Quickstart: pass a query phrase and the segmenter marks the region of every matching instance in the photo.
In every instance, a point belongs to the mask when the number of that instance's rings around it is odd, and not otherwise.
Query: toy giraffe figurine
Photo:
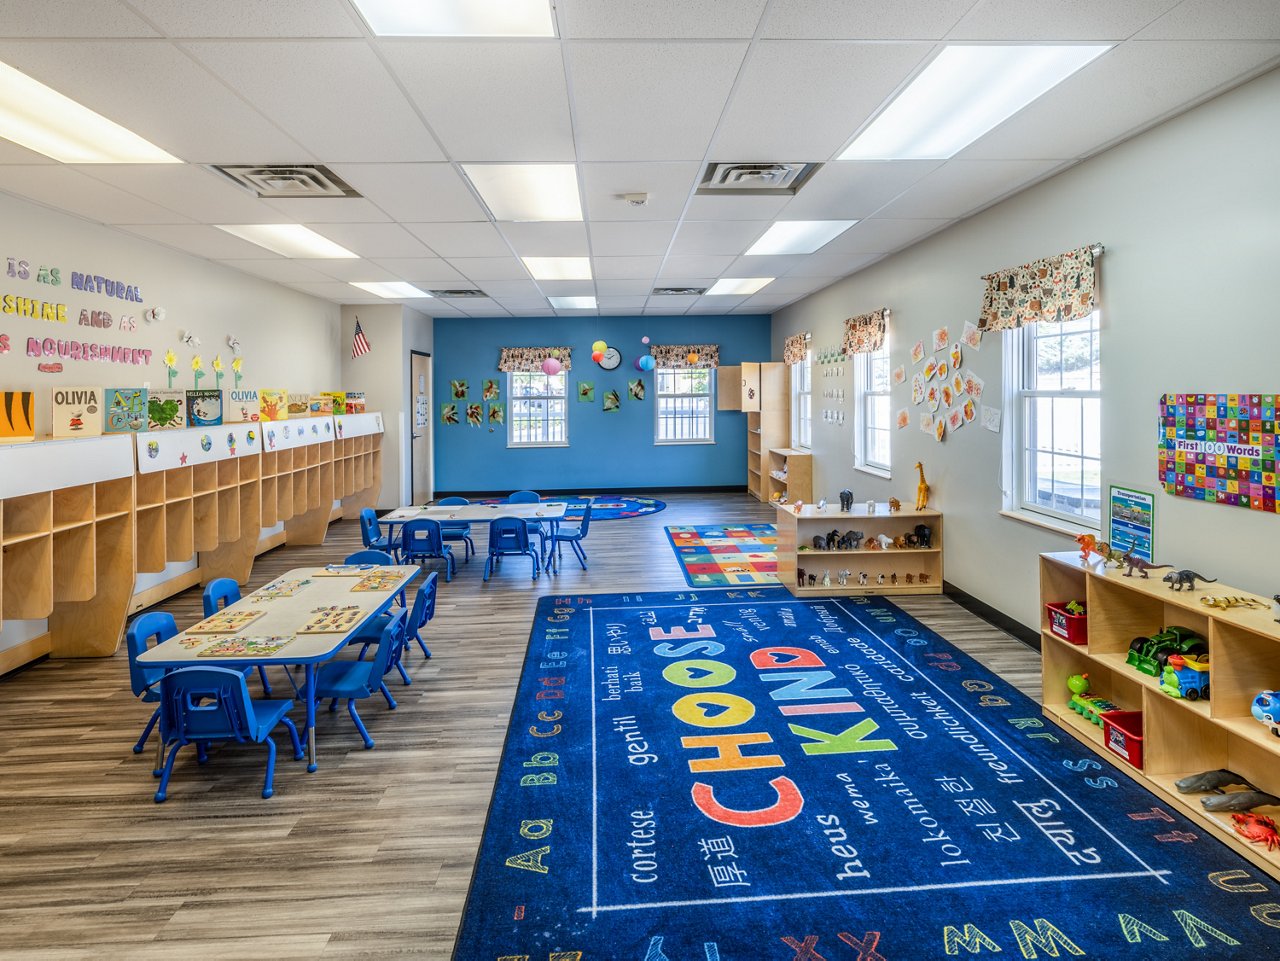
[[[925,479],[922,462],[917,462],[915,465],[919,475],[915,510],[921,511],[926,509],[930,492],[930,488]]]

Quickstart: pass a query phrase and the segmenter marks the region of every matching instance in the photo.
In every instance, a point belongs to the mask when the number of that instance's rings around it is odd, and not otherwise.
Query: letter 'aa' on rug
[[[776,530],[773,524],[740,524],[736,525],[667,526],[664,530],[680,564],[687,584],[702,589],[737,586],[777,585]]]
[[[878,598],[801,601],[776,589],[541,598],[455,955],[456,961],[527,958],[531,961],[919,961],[1000,953],[1005,958],[1186,959],[1271,958],[1280,942],[1280,884],[1045,720],[1034,703],[890,603]]]

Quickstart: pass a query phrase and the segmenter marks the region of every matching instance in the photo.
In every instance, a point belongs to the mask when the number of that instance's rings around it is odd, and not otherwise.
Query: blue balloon
[[[656,365],[652,355],[643,355],[639,360],[641,368],[646,371],[652,371]]]

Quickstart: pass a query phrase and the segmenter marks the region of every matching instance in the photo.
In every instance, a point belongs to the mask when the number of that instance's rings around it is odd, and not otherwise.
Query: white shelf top
[[[136,438],[138,473],[149,473],[198,464],[210,463],[260,453],[262,441],[262,425],[256,422],[244,422],[211,427],[200,427],[137,433]]]
[[[300,418],[260,423],[263,451],[267,452],[298,448],[336,439],[333,419],[329,417]]]
[[[132,436],[125,434],[111,434],[97,437],[50,440],[0,446],[0,498],[14,497],[131,476],[134,471]]]
[[[348,438],[383,433],[384,429],[381,412],[369,412],[361,414],[352,414],[334,415],[339,438]]]

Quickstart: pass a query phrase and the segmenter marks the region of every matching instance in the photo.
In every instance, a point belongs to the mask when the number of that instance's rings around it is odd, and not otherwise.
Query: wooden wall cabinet
[[[1270,600],[1218,583],[1193,591],[1174,592],[1158,578],[1125,577],[1121,569],[1084,566],[1076,551],[1040,555],[1043,714],[1220,840],[1274,876],[1280,879],[1280,852],[1247,842],[1233,832],[1230,814],[1206,812],[1201,805],[1202,794],[1179,794],[1173,783],[1187,775],[1224,768],[1241,775],[1262,791],[1280,796],[1280,739],[1250,715],[1253,698],[1263,689],[1280,689],[1280,627],[1273,619]],[[1190,628],[1209,643],[1209,700],[1173,698],[1159,689],[1159,681],[1125,664],[1131,640],[1151,635],[1170,625]],[[1087,672],[1092,693],[1108,699],[1124,710],[1143,712],[1143,769],[1135,769],[1106,748],[1103,729],[1069,708],[1068,676]],[[1050,631],[1045,603],[1082,600],[1087,610],[1087,644],[1075,646]],[[1252,596],[1261,607],[1218,610],[1201,604],[1201,596]],[[1276,809],[1263,807],[1257,813],[1276,816]]]
[[[771,363],[743,364],[744,373],[750,368],[754,378],[751,382],[759,385],[754,400],[756,407],[747,411],[748,448],[747,459],[747,490],[758,499],[768,502],[770,491],[766,476],[769,466],[769,451],[786,448],[789,443],[790,417],[789,370],[785,364]]]

